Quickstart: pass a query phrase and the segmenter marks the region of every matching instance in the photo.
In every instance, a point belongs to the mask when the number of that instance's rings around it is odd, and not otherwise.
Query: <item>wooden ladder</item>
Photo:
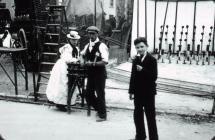
[[[34,81],[34,97],[35,101],[38,101],[38,98],[46,98],[45,92],[50,75],[50,71],[51,71],[59,56],[58,51],[61,46],[65,44],[65,40],[62,40],[66,38],[66,34],[68,31],[68,27],[66,15],[65,6],[60,5],[49,5],[47,6],[48,10],[48,14],[47,23],[45,29],[45,33],[42,47],[39,48],[39,63],[37,75],[37,81]],[[64,26],[65,27],[67,28],[65,30]],[[61,37],[64,35],[65,37]]]

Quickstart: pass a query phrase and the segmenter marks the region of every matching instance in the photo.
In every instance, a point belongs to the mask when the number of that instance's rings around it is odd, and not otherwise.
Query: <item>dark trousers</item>
[[[136,140],[145,140],[146,138],[145,126],[144,121],[144,115],[143,113],[145,112],[147,123],[148,124],[149,140],[158,140],[158,136],[157,129],[156,121],[155,102],[155,96],[145,97],[141,97],[135,96],[134,101],[134,121],[136,129]],[[143,109],[144,107],[144,111]]]
[[[103,76],[95,76],[96,74],[93,76],[88,76],[87,85],[87,93],[86,97],[88,104],[94,108],[97,111],[100,118],[106,118],[106,110],[105,93],[105,88],[106,78]]]

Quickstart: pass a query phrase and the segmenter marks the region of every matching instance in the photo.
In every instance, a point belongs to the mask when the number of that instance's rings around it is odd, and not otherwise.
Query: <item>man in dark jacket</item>
[[[148,47],[147,40],[143,37],[138,37],[138,38],[134,40],[135,47],[137,51],[137,54],[133,60],[131,76],[130,81],[129,91],[129,95],[130,99],[134,99],[134,121],[136,129],[136,133],[135,140],[144,140],[146,139],[146,135],[144,123],[144,112],[146,116],[148,127],[149,136],[149,140],[158,140],[157,127],[156,122],[155,101],[156,90],[157,70],[157,62],[155,58],[149,53],[147,51]],[[144,111],[143,110],[144,107]]]

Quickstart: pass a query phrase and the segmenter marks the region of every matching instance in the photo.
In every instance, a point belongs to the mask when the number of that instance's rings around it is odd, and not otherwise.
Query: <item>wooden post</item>
[[[154,52],[155,54],[155,50],[156,46],[155,48],[156,43],[155,45],[156,35],[156,19],[157,5],[157,0],[155,0],[155,4],[154,17]]]

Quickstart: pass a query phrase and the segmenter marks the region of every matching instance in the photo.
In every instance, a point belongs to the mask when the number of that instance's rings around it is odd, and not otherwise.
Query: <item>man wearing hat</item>
[[[99,33],[99,29],[95,26],[91,26],[87,28],[87,32],[89,37],[89,42],[85,47],[81,53],[81,55],[83,58],[86,66],[88,66],[88,70],[87,91],[87,101],[90,105],[94,107],[94,108],[97,112],[97,120],[98,122],[103,121],[105,121],[107,117],[106,110],[105,91],[105,87],[106,77],[107,77],[105,65],[109,64],[108,63],[108,59],[109,55],[108,47],[105,44],[100,41],[98,37]]]
[[[80,38],[80,37],[76,31],[70,31],[69,35],[68,33],[67,36],[67,41],[69,42],[60,48],[59,49],[60,57],[57,61],[52,69],[51,73],[47,87],[46,92],[47,97],[49,101],[55,103],[57,108],[62,111],[66,111],[67,100],[68,86],[68,76],[67,78],[68,70],[67,72],[68,65],[66,64],[71,63],[77,63],[75,62],[79,61],[79,49],[77,46],[78,41]],[[73,103],[75,102],[75,97],[77,97],[73,94],[72,104]]]

